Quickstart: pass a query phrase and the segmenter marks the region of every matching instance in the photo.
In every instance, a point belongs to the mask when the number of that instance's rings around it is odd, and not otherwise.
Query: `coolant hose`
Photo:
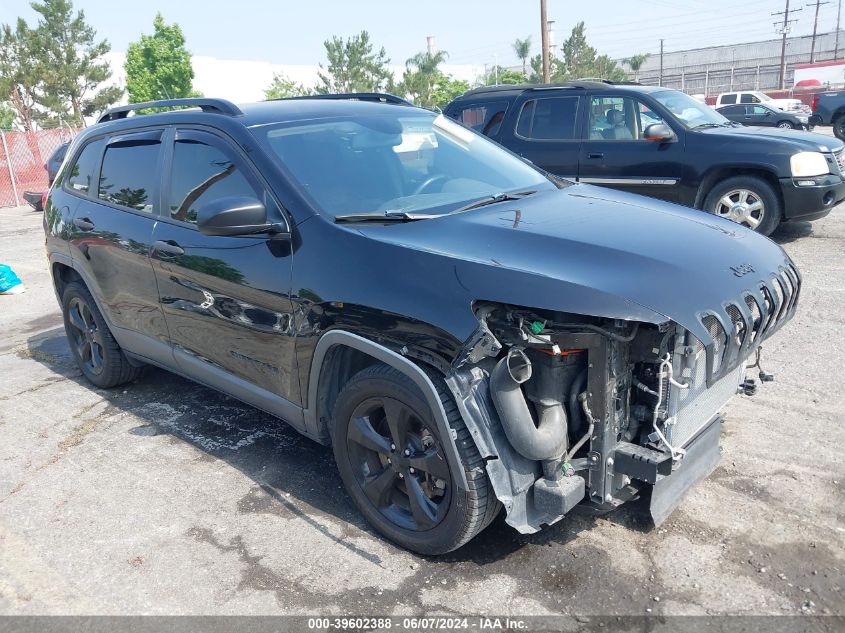
[[[566,451],[568,439],[567,418],[562,402],[546,397],[535,403],[539,422],[535,423],[520,385],[531,378],[532,368],[531,361],[521,349],[511,348],[506,357],[499,361],[491,373],[490,384],[493,400],[507,438],[516,451],[524,457],[531,460],[548,460],[560,458]]]

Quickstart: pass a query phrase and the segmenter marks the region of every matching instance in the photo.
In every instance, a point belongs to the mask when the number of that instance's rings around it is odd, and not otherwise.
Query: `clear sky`
[[[128,2],[121,0],[73,0],[101,36],[108,38],[114,51],[122,51],[143,32],[151,32],[154,15],[159,10],[167,21],[180,23],[192,53],[227,59],[259,60],[279,64],[313,64],[325,60],[322,42],[333,34],[348,36],[366,28],[378,45],[384,46],[393,63],[400,63],[426,46],[426,36],[435,35],[437,47],[450,53],[450,64],[517,64],[511,45],[516,37],[532,36],[533,54],[539,50],[539,0],[275,0],[147,0]],[[784,0],[548,0],[549,19],[555,20],[555,42],[560,43],[578,21],[585,21],[588,41],[601,52],[617,58],[639,53],[657,53],[659,38],[664,38],[666,51],[775,38],[772,12],[783,10]],[[35,16],[27,0],[0,0],[0,23],[11,23],[20,15],[33,24]],[[813,9],[805,1],[792,1],[793,8],[802,7],[791,34],[812,33]],[[819,32],[835,30],[837,0],[821,6],[819,17]]]

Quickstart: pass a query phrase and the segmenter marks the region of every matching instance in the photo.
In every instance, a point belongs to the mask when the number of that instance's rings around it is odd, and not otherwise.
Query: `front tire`
[[[72,282],[67,285],[62,296],[62,307],[65,330],[72,354],[81,371],[90,382],[99,388],[111,388],[131,381],[139,376],[141,369],[131,365],[113,336],[87,288],[78,282]]]
[[[450,427],[457,435],[455,442],[469,489],[464,490],[453,473],[446,455],[444,441],[425,399],[413,381],[397,370],[387,365],[377,364],[362,370],[347,383],[338,397],[334,411],[333,448],[341,479],[357,507],[372,526],[386,538],[409,550],[426,555],[444,554],[460,547],[489,525],[501,508],[485,470],[485,465],[450,395],[440,381],[433,379]]]
[[[794,127],[791,122],[787,121],[781,121],[776,124],[776,127],[783,129],[793,129]]]
[[[703,209],[713,214],[738,223],[766,236],[770,235],[779,225],[782,215],[782,205],[779,198],[770,184],[761,178],[754,176],[736,176],[722,181],[715,185],[705,198]]]

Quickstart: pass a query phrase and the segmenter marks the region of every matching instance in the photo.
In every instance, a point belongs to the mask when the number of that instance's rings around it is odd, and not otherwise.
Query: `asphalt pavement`
[[[774,237],[791,254],[805,277],[798,316],[765,345],[766,369],[777,375],[752,398],[738,396],[727,406],[721,467],[687,496],[666,523],[656,530],[636,503],[600,519],[578,513],[533,536],[518,535],[501,518],[464,548],[441,558],[421,558],[383,541],[366,525],[344,493],[329,449],[313,443],[273,418],[222,395],[161,370],[151,369],[133,384],[111,391],[95,389],[83,379],[70,356],[46,265],[40,215],[26,208],[0,209],[0,261],[11,265],[28,286],[27,293],[0,299],[0,614],[482,614],[845,614],[845,502],[843,362],[845,358],[845,209],[838,207],[825,220],[782,227]]]

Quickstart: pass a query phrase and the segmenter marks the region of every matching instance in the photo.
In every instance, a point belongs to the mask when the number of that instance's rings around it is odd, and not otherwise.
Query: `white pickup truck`
[[[761,103],[778,109],[790,112],[809,112],[809,107],[802,103],[799,99],[789,98],[774,99],[763,93],[758,91],[743,91],[741,92],[732,92],[722,93],[718,95],[716,103],[714,107],[718,108],[725,105]]]

